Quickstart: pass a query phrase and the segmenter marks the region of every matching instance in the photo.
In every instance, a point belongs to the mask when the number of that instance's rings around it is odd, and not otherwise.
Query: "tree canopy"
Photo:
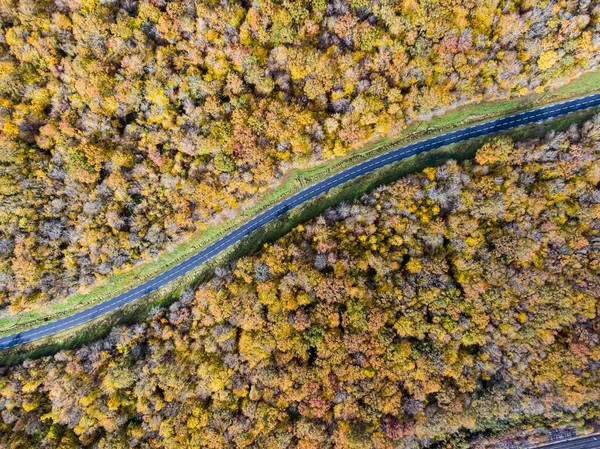
[[[139,324],[116,328],[102,341],[0,370],[0,444],[6,447],[73,447],[342,448],[416,448],[420,446],[485,448],[498,432],[540,424],[591,421],[600,419],[600,318],[600,115],[584,125],[518,144],[506,138],[493,139],[480,148],[475,159],[461,164],[452,161],[377,189],[350,204],[340,204],[255,253],[217,270],[211,280],[194,291],[185,291],[177,302]]]

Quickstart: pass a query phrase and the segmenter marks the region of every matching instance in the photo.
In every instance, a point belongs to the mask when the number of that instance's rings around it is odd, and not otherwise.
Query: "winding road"
[[[23,331],[0,338],[0,350],[9,348],[55,334],[93,320],[111,312],[148,294],[177,279],[205,262],[279,216],[331,189],[390,164],[412,156],[451,144],[533,123],[542,121],[600,105],[600,93],[547,106],[461,129],[394,149],[357,164],[303,189],[266,210],[233,231],[177,265],[149,280],[115,297],[69,316]]]

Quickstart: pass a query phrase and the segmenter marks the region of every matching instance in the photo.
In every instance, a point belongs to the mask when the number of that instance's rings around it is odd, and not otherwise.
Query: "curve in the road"
[[[600,93],[551,105],[461,129],[394,149],[357,164],[305,188],[271,207],[207,247],[177,265],[149,280],[125,292],[106,301],[66,317],[17,333],[0,338],[0,350],[9,348],[55,334],[95,319],[149,294],[190,271],[242,239],[279,216],[329,190],[356,178],[398,161],[427,151],[474,138],[507,130],[524,125],[542,121],[600,105]]]

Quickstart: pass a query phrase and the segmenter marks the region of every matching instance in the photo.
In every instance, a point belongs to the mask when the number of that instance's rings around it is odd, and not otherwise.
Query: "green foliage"
[[[227,155],[223,153],[218,153],[214,159],[215,168],[220,171],[229,173],[235,171],[235,162],[232,158]]]
[[[326,332],[322,326],[317,324],[311,326],[306,330],[304,334],[304,338],[310,347],[315,347],[321,343]]]
[[[359,36],[360,46],[361,50],[369,52],[375,48],[376,48],[381,38],[381,34],[376,28],[372,27],[366,27],[361,31]]]

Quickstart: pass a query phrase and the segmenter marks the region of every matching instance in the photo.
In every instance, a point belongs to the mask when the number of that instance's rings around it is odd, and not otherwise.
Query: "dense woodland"
[[[442,109],[474,101],[520,95],[566,81],[586,69],[595,68],[600,58],[600,6],[597,1],[469,0],[344,1],[340,0],[233,1],[193,0],[0,0],[0,307],[5,314],[35,308],[129,268],[136,261],[147,260],[174,243],[217,222],[228,219],[295,167],[342,155],[369,139]]]
[[[600,419],[600,120],[600,116],[584,125],[534,141],[516,144],[502,137],[480,147],[475,159],[460,165],[452,161],[375,190],[350,204],[341,204],[257,252],[215,272],[215,276],[196,291],[186,291],[169,309],[158,310],[144,323],[114,329],[105,340],[0,371],[0,445],[7,448],[37,447],[162,448],[415,448],[445,441],[440,447],[458,448],[468,434],[492,433],[522,425]],[[485,447],[483,437],[470,447]]]

